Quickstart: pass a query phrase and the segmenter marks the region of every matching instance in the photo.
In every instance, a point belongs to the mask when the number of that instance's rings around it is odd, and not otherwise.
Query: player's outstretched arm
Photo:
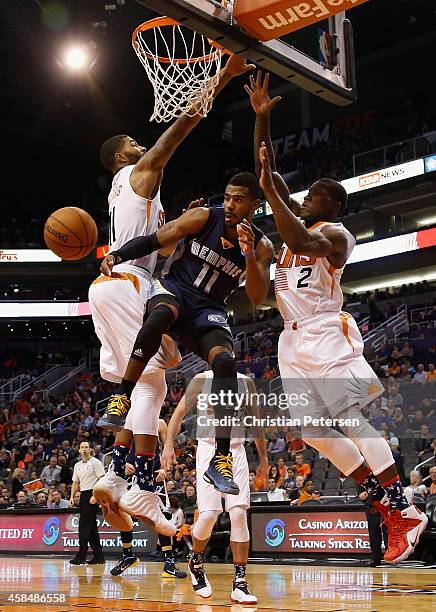
[[[200,374],[193,378],[188,386],[184,395],[177,406],[168,424],[166,439],[161,456],[161,467],[166,470],[171,468],[176,462],[174,450],[174,443],[180,431],[182,422],[184,418],[192,409],[196,404],[198,396],[201,392],[204,384],[204,375]]]
[[[258,395],[256,387],[252,379],[248,377],[247,384],[250,400],[247,405],[247,412],[253,419],[253,424],[251,428],[253,437],[259,456],[259,467],[265,489],[268,482],[268,460],[266,443],[264,430],[260,423],[261,416],[257,399]]]
[[[279,194],[284,201],[295,214],[299,215],[300,209],[300,205],[291,196],[287,185],[283,178],[277,171],[273,146],[272,145],[270,121],[271,112],[282,99],[280,96],[271,99],[269,95],[269,73],[266,73],[262,83],[262,71],[258,71],[256,79],[250,74],[250,86],[245,85],[245,90],[249,96],[252,107],[256,115],[256,119],[254,137],[254,153],[256,174],[260,177],[261,171],[261,165],[259,157],[259,152],[262,142],[265,142],[267,148],[272,170],[274,183]]]
[[[260,185],[264,191],[270,205],[273,210],[276,226],[282,239],[293,253],[318,257],[327,257],[332,265],[336,268],[341,268],[346,262],[347,242],[344,232],[330,225],[318,232],[306,229],[300,221],[287,206],[277,191],[273,180],[271,167],[266,146],[263,142],[260,151],[260,158],[262,166]]]
[[[239,244],[246,260],[245,285],[245,289],[248,296],[253,304],[258,305],[262,303],[267,296],[270,285],[270,268],[274,255],[274,250],[271,241],[267,238],[263,236],[255,249],[255,235],[248,221],[245,218],[242,223],[237,226]]]
[[[181,115],[162,135],[155,144],[137,163],[131,175],[132,186],[136,193],[142,194],[146,197],[151,198],[155,196],[161,183],[164,169],[176,150],[196,126],[200,123],[202,116],[194,113],[197,105],[193,104],[188,114]],[[254,64],[247,64],[246,60],[236,55],[231,55],[226,65],[220,72],[219,81],[214,93],[214,100],[233,78],[242,75],[255,68]]]
[[[207,208],[200,207],[189,210],[177,219],[166,224],[150,235],[137,237],[129,241],[118,250],[110,253],[106,256],[101,265],[101,272],[107,276],[111,276],[113,266],[126,261],[146,256],[163,247],[173,245],[186,236],[194,235],[201,231],[209,218],[210,210]]]

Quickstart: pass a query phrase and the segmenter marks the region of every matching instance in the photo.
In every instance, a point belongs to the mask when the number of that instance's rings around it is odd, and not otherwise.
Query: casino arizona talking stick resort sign
[[[327,19],[332,16],[364,3],[369,0],[311,0],[307,2],[300,2],[296,0],[235,0],[233,14],[238,24],[254,37],[261,41],[267,41],[308,26],[314,23]]]

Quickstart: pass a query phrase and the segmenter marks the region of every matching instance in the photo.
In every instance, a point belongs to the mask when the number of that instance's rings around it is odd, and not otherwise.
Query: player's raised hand
[[[205,202],[204,198],[199,198],[194,200],[189,204],[189,205],[187,209],[182,209],[182,214],[188,211],[199,207],[203,207],[207,208],[209,206]]]
[[[126,476],[131,476],[135,474],[135,469],[134,465],[130,464],[131,463],[126,463],[125,468],[125,472]]]
[[[115,264],[115,258],[113,255],[109,254],[102,261],[100,269],[101,273],[109,277],[113,275],[112,271],[113,267]]]
[[[274,188],[274,184],[273,179],[272,170],[267,148],[265,142],[262,142],[260,149],[259,156],[261,164],[261,175],[259,181],[260,186],[265,193],[269,189]]]
[[[249,76],[250,86],[245,84],[244,88],[248,95],[249,95],[252,107],[256,115],[269,115],[274,108],[281,100],[281,96],[276,96],[275,98],[271,99],[269,95],[269,73],[266,73],[262,83],[262,71],[259,70],[255,79],[253,75]]]
[[[176,458],[174,448],[169,446],[165,445],[160,458],[161,467],[164,471],[171,469],[176,463]]]
[[[253,255],[255,251],[255,235],[250,224],[247,219],[243,219],[243,222],[237,225],[237,231],[239,244],[242,252],[246,255]]]
[[[225,67],[225,72],[227,76],[234,77],[239,76],[245,74],[250,71],[255,69],[255,64],[248,64],[245,58],[235,54],[231,54],[229,58]]]
[[[163,468],[161,468],[155,472],[156,474],[155,482],[162,482],[165,480],[166,472]]]

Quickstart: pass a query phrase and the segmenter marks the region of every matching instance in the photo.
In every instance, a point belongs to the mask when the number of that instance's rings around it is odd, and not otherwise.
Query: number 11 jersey
[[[337,269],[332,266],[326,257],[318,257],[295,254],[284,244],[278,256],[275,277],[275,288],[277,304],[284,321],[296,322],[324,312],[342,312],[343,298],[340,282],[344,268]],[[344,232],[348,243],[347,252],[347,261],[356,245],[355,237],[340,223],[320,222],[307,229],[314,231],[320,231],[324,226],[331,225],[336,226]]]

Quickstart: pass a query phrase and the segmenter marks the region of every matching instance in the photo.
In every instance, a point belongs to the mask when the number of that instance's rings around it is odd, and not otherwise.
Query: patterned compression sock
[[[404,492],[399,476],[396,477],[386,482],[381,483],[381,485],[385,491],[390,503],[391,512],[395,512],[397,510],[403,510],[409,507],[410,505],[405,497]]]
[[[123,555],[128,556],[133,556],[132,544],[133,538],[133,533],[132,531],[129,531],[125,532],[120,532],[123,550]]]
[[[380,502],[386,494],[386,492],[377,479],[374,474],[370,473],[359,483],[362,487],[367,493],[372,495],[373,499]]]
[[[116,475],[126,480],[125,468],[127,456],[130,450],[130,447],[122,444],[116,444],[113,451],[112,460],[113,468]]]
[[[234,563],[235,579],[234,577],[235,582],[240,581],[245,581],[246,568],[246,564],[242,564]]]
[[[153,472],[154,458],[154,453],[150,454],[144,453],[137,453],[135,459],[135,473],[137,477],[137,482],[141,490],[153,492],[154,490],[154,476]]]
[[[204,553],[202,552],[197,553],[193,552],[191,558],[193,565],[200,565],[204,563]]]

